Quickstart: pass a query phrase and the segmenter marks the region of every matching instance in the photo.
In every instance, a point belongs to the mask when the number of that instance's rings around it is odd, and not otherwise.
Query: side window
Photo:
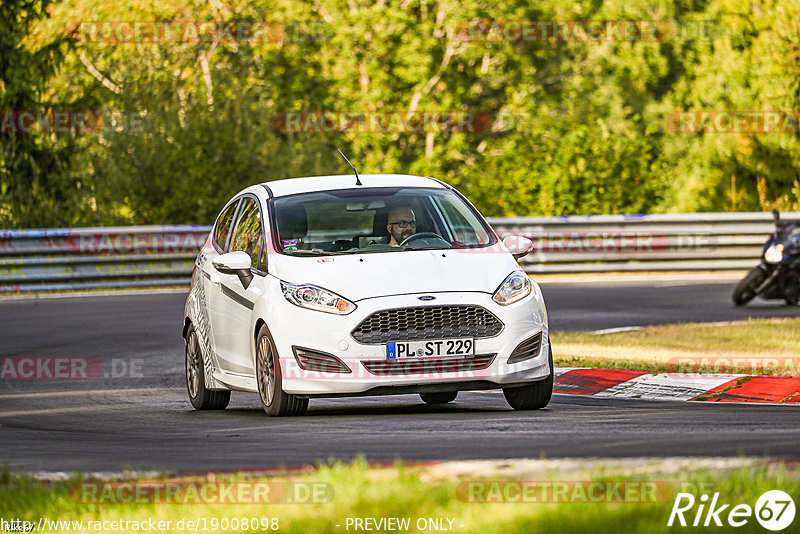
[[[213,238],[218,247],[224,252],[227,252],[226,246],[231,226],[232,220],[235,214],[237,205],[240,203],[238,201],[232,203],[229,207],[225,209],[218,219]]]
[[[230,247],[230,251],[242,251],[247,253],[251,258],[252,266],[262,271],[266,271],[266,266],[261,254],[263,235],[259,208],[257,202],[249,197],[245,197],[242,202],[242,206],[233,231]]]

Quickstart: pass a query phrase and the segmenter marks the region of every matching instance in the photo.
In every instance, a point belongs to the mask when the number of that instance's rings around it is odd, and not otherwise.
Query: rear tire
[[[194,326],[190,324],[186,337],[186,352],[185,363],[187,390],[192,406],[198,410],[224,410],[229,403],[231,392],[227,390],[221,391],[214,391],[206,388],[204,358],[197,337]]]
[[[273,343],[266,326],[262,326],[256,339],[256,376],[259,394],[264,411],[270,416],[300,416],[307,410],[309,400],[299,398],[293,395],[285,393],[282,389],[282,375],[278,357]]]
[[[420,396],[423,401],[428,404],[444,404],[452,402],[458,396],[458,391],[453,391],[451,392],[420,393]]]
[[[736,306],[741,306],[746,304],[756,297],[756,290],[763,282],[766,278],[768,274],[759,268],[755,268],[748,273],[745,278],[741,280],[734,290],[732,297],[733,301]]]
[[[552,396],[554,380],[554,374],[552,350],[548,337],[549,361],[550,373],[545,379],[522,386],[511,388],[504,388],[503,393],[509,405],[515,410],[534,410],[546,407],[549,403]]]

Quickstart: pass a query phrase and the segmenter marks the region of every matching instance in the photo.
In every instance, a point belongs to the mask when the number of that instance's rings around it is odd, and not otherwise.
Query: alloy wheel
[[[273,352],[267,336],[263,336],[259,341],[258,348],[258,369],[259,391],[262,401],[265,406],[271,406],[274,397],[275,381],[275,374]]]
[[[192,398],[197,397],[200,385],[200,359],[198,353],[198,343],[196,334],[192,331],[187,342],[186,361],[186,377],[189,394]]]

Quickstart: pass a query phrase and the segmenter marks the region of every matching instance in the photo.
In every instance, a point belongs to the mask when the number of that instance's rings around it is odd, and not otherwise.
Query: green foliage
[[[503,534],[512,532],[605,533],[633,532],[642,533],[668,532],[682,527],[666,527],[678,492],[693,494],[698,503],[683,516],[690,522],[699,511],[700,496],[718,494],[716,508],[729,505],[719,516],[721,526],[687,528],[704,532],[731,531],[726,518],[732,507],[743,503],[752,509],[765,491],[779,489],[794,497],[800,489],[797,469],[791,463],[757,462],[741,458],[741,467],[724,467],[730,460],[723,462],[677,459],[653,460],[625,468],[624,462],[585,461],[586,467],[559,466],[559,462],[515,465],[514,460],[500,465],[485,475],[456,477],[434,469],[397,464],[391,468],[369,466],[360,460],[350,464],[332,463],[306,473],[256,477],[245,474],[210,473],[203,477],[160,478],[144,480],[141,489],[160,484],[197,488],[196,496],[184,502],[173,496],[170,504],[148,502],[148,492],[118,491],[119,487],[133,488],[136,480],[113,482],[73,480],[40,482],[15,473],[0,483],[0,511],[1,515],[50,526],[52,531],[70,529],[62,521],[82,522],[83,530],[90,530],[98,522],[124,521],[130,532],[132,522],[164,521],[165,532],[187,532],[186,521],[204,521],[207,529],[218,532],[252,532],[253,528],[225,528],[233,518],[276,519],[279,532],[298,533],[316,532],[333,533],[345,531],[348,518],[396,518],[409,521],[408,532],[431,532],[424,519],[440,519],[455,532]],[[203,495],[216,496],[215,484],[247,486],[251,484],[326,488],[316,500],[227,503],[203,502]],[[760,533],[766,531],[752,515],[735,532]],[[565,480],[581,491],[548,492],[548,485],[565,485]],[[105,500],[81,500],[83,482],[96,489],[87,493]],[[654,486],[656,491],[640,492],[636,488]],[[473,494],[466,490],[474,483],[480,489]],[[597,483],[602,491],[588,489]],[[529,489],[504,491],[505,487]]]
[[[79,211],[82,198],[81,183],[72,168],[73,140],[69,138],[56,138],[43,135],[20,135],[12,133],[0,133],[0,227],[10,227],[67,224],[72,221],[61,218],[60,211],[70,214]],[[50,92],[49,83],[63,60],[68,41],[64,35],[57,35],[29,45],[23,43],[36,23],[47,16],[50,0],[4,0],[0,5],[0,111],[30,112],[49,108],[55,104],[68,111],[76,104],[60,100]]]
[[[486,215],[502,216],[787,209],[800,209],[800,153],[797,134],[675,132],[672,119],[678,111],[794,111],[800,106],[800,0],[621,1],[573,1],[399,0],[384,2],[329,0],[194,0],[158,1],[67,0],[60,2],[10,0],[2,3],[0,110],[82,109],[102,114],[102,128],[88,135],[0,135],[0,227],[97,224],[210,223],[225,199],[249,184],[285,177],[349,172],[335,150],[344,149],[362,172],[392,172],[432,175],[461,188]],[[473,132],[349,130],[317,133],[288,133],[276,126],[282,113],[324,111],[379,114],[390,112],[473,112],[489,119]],[[658,21],[657,40],[468,40],[468,27],[476,21]],[[159,42],[114,42],[114,33],[93,41],[87,32],[105,21],[213,21],[237,25],[244,21],[272,23],[270,38],[247,42],[234,39]]]

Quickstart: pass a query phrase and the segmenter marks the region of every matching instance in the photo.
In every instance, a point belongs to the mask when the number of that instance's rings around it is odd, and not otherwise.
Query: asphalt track
[[[332,458],[349,459],[361,454],[371,461],[538,457],[728,456],[745,455],[800,458],[800,427],[796,408],[788,406],[733,405],[592,398],[557,394],[548,408],[537,412],[513,412],[498,392],[461,393],[454,404],[442,407],[427,407],[414,395],[312,401],[306,417],[279,419],[265,417],[255,394],[233,393],[230,409],[223,412],[196,412],[189,405],[183,383],[183,349],[180,330],[185,293],[160,293],[110,296],[14,300],[0,300],[0,357],[81,357],[101,360],[107,376],[84,380],[0,380],[0,463],[15,469],[42,471],[116,471],[127,468],[178,471],[252,469],[313,464]],[[751,317],[800,316],[800,308],[759,301],[746,308],[733,308],[730,300],[731,280],[653,281],[557,283],[542,283],[553,330],[584,330],[685,321],[727,321]]]

